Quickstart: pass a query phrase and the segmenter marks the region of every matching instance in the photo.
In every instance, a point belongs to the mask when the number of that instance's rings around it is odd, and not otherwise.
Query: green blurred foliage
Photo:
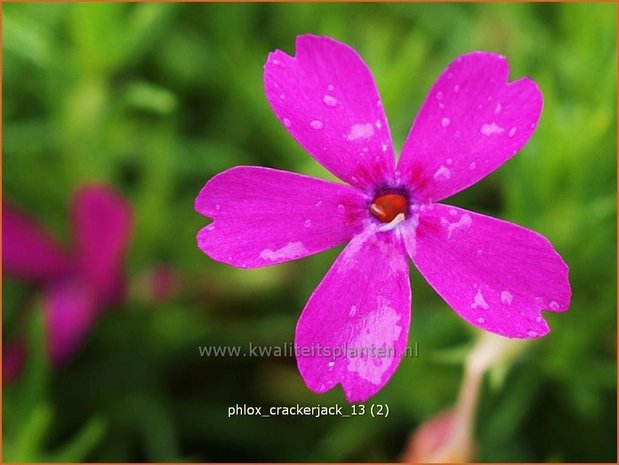
[[[238,164],[264,165],[320,176],[330,176],[297,146],[271,113],[263,93],[262,66],[269,51],[279,48],[292,53],[295,35],[308,32],[331,35],[356,47],[376,75],[397,148],[402,145],[413,118],[433,80],[456,55],[478,49],[497,51],[510,58],[512,77],[531,76],[540,84],[545,102],[542,119],[531,141],[515,159],[471,189],[451,199],[452,203],[523,224],[548,236],[570,266],[574,300],[568,313],[547,315],[553,333],[530,344],[528,351],[484,387],[476,428],[481,461],[615,461],[616,449],[616,4],[85,4],[7,4],[3,5],[3,194],[30,212],[58,236],[67,239],[67,202],[75,188],[85,182],[102,181],[118,187],[133,203],[137,225],[126,264],[131,290],[124,306],[105,314],[76,358],[55,372],[45,363],[42,324],[33,289],[5,277],[3,285],[3,337],[26,332],[32,354],[20,381],[3,389],[4,458],[8,461],[384,461],[397,459],[411,431],[421,422],[454,402],[473,331],[413,272],[414,304],[410,343],[419,342],[420,358],[405,359],[388,386],[370,401],[390,404],[390,418],[227,418],[227,407],[238,402],[256,405],[329,404],[345,401],[339,388],[319,397],[306,389],[292,358],[200,358],[197,344],[283,344],[291,341],[299,310],[338,252],[333,250],[294,263],[253,271],[234,269],[211,261],[195,247],[195,233],[206,221],[193,211],[193,201],[202,184],[217,172]],[[178,275],[178,291],[164,302],[152,301],[144,290],[144,273],[164,264]]]

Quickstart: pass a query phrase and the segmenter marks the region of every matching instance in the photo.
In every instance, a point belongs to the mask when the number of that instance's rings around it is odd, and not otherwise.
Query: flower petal
[[[509,68],[507,60],[500,55],[484,52],[474,52],[459,57],[449,65],[433,86],[422,107],[405,142],[398,167],[402,180],[411,186],[418,201],[435,202],[454,194],[475,183],[493,171],[517,153],[526,143],[533,133],[542,109],[542,95],[535,82],[527,78],[521,78],[511,83],[507,82]]]
[[[55,365],[59,365],[71,357],[83,342],[95,321],[100,309],[97,294],[89,285],[79,279],[70,279],[57,282],[46,289],[43,298],[43,307],[47,337],[48,352],[51,360]]]
[[[90,282],[101,295],[107,298],[114,298],[119,289],[119,285],[122,280],[122,269],[124,257],[131,233],[131,207],[123,197],[109,187],[101,186],[88,186],[80,189],[73,198],[72,215],[76,254],[78,265],[86,280]]]
[[[247,167],[241,166],[230,169],[217,175],[207,182],[196,199],[195,208],[201,214],[213,218],[214,222],[201,230],[197,238],[199,248],[213,259],[228,264],[245,268],[265,266],[292,260],[323,251],[350,239],[361,227],[361,219],[367,215],[368,201],[361,192],[354,188],[289,172],[260,167]]]
[[[459,315],[470,323],[480,328],[503,336],[515,338],[535,338],[549,333],[548,325],[541,315],[542,309],[558,312],[567,310],[570,302],[571,292],[568,277],[568,267],[546,238],[537,233],[514,224],[450,206],[438,204],[427,208],[420,213],[416,230],[410,228],[404,232],[415,247],[409,247],[414,264],[435,290]]]
[[[67,266],[67,260],[61,247],[49,234],[40,227],[35,220],[7,202],[3,202],[2,215],[2,260],[5,273],[23,278],[36,279],[47,279],[63,272]]]
[[[339,178],[355,186],[369,188],[385,179],[391,179],[394,171],[394,156],[389,129],[378,91],[370,71],[356,51],[349,46],[324,36],[304,35],[296,39],[296,55],[291,57],[279,50],[271,53],[264,67],[264,79],[267,98],[274,112],[294,138],[317,160]]]
[[[340,383],[349,402],[363,402],[380,390],[392,376],[404,354],[410,321],[411,296],[408,265],[405,252],[392,233],[379,233],[369,231],[354,238],[343,251],[310,298],[303,311],[296,328],[295,345],[298,367],[308,387],[318,393],[325,392]]]

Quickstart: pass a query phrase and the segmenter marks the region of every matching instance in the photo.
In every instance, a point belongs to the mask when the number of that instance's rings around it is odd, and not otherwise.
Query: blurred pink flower
[[[93,324],[108,304],[116,302],[122,297],[124,282],[122,271],[125,252],[129,241],[131,228],[131,210],[127,201],[111,189],[103,186],[86,186],[77,191],[72,200],[72,220],[73,246],[70,252],[63,249],[36,221],[7,202],[3,200],[2,219],[2,253],[3,273],[36,283],[41,291],[49,359],[55,365],[59,365],[71,356],[82,342]],[[19,348],[22,342],[14,339],[4,350],[3,377],[10,379],[19,373],[25,350]]]
[[[402,458],[402,462],[411,463],[457,463],[468,462],[473,459],[475,448],[469,434],[460,433],[458,430],[464,429],[468,432],[469,424],[462,424],[457,411],[453,409],[449,409],[428,420],[419,426],[411,436],[406,450]]]
[[[3,349],[2,358],[2,379],[4,383],[10,382],[21,374],[23,363],[27,354],[26,345],[20,340],[15,340],[9,344]]]
[[[542,109],[542,95],[535,82],[526,77],[508,83],[508,61],[502,56],[487,52],[474,52],[457,57],[434,83],[415,120],[397,163],[385,112],[370,70],[353,48],[327,37],[304,35],[297,38],[294,57],[278,50],[270,54],[264,67],[264,85],[269,104],[288,132],[319,162],[347,185],[268,168],[239,166],[220,173],[207,182],[196,199],[196,211],[215,220],[198,232],[198,247],[216,261],[244,268],[267,266],[315,254],[343,243],[348,243],[305,306],[296,328],[295,345],[307,354],[296,357],[299,369],[309,389],[322,393],[341,383],[348,401],[364,401],[388,382],[404,354],[410,319],[411,298],[408,257],[439,295],[466,321],[485,330],[512,338],[538,338],[550,332],[541,310],[566,311],[571,298],[567,266],[546,238],[523,227],[439,202],[480,181],[516,154],[532,136]],[[379,349],[366,357],[361,350]],[[315,347],[329,348],[317,354]]]
[[[490,333],[480,333],[466,359],[464,373],[456,405],[433,417],[421,424],[411,436],[402,461],[412,463],[444,463],[467,462],[473,460],[476,450],[474,438],[475,420],[484,375],[491,369],[502,364],[509,364],[526,346],[529,341],[502,338]]]
[[[133,280],[131,292],[133,297],[152,303],[159,304],[165,303],[175,296],[179,291],[181,287],[181,277],[176,269],[171,264],[157,264],[143,272]]]

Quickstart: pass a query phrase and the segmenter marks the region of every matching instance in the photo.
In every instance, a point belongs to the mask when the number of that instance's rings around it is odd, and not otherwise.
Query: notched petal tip
[[[534,326],[528,325],[527,329],[517,330],[506,334],[502,331],[494,331],[489,328],[485,328],[479,327],[482,329],[488,329],[489,332],[511,339],[525,340],[538,339],[545,336],[551,332],[548,322],[543,318],[541,310],[536,320]]]
[[[375,392],[364,395],[357,393],[350,389],[345,388],[340,382],[340,384],[347,402],[351,404],[354,403],[362,403],[366,402],[372,396],[377,393]]]
[[[526,76],[507,82],[507,87],[511,89],[520,89],[520,93],[526,96],[533,116],[530,123],[532,128],[536,127],[540,119],[544,104],[543,95],[541,89],[535,80]]]
[[[295,48],[293,53],[289,54],[279,48],[272,51],[267,55],[267,59],[264,65],[264,70],[270,63],[277,66],[284,64],[288,60],[296,61],[303,58],[304,55],[313,52],[316,47],[327,47],[343,49],[355,54],[360,60],[361,58],[358,52],[349,45],[333,38],[325,35],[308,34],[298,35],[295,39]]]
[[[294,60],[296,57],[288,55],[286,52],[278,49],[269,53],[265,62],[263,68],[265,75],[274,67],[280,66],[289,60]],[[265,85],[267,82],[265,79]]]
[[[350,382],[346,379],[340,379],[339,375],[334,374],[332,378],[328,379],[322,374],[318,374],[314,373],[310,374],[304,372],[299,365],[299,370],[306,385],[311,391],[317,394],[323,394],[334,389],[341,389],[347,402],[351,404],[354,403],[363,403],[379,392],[387,383],[388,379],[376,385],[369,385],[369,383],[363,383],[361,388],[361,383],[357,381]],[[323,380],[317,384],[316,380]]]
[[[212,200],[211,190],[216,189],[225,188],[225,186],[220,186],[221,183],[226,184],[238,177],[240,181],[244,171],[253,169],[266,170],[270,170],[268,168],[246,165],[238,165],[223,171],[216,174],[208,180],[206,182],[200,190],[194,201],[194,210],[198,213],[208,218],[214,218],[214,217],[218,210],[216,201]],[[232,175],[232,178],[226,179],[226,178]]]
[[[277,60],[281,57],[285,57],[289,59],[293,59],[297,58],[299,50],[309,43],[313,41],[319,41],[325,39],[335,42],[334,40],[326,36],[311,34],[305,34],[296,36],[295,41],[295,49],[293,54],[289,55],[284,51],[280,49],[276,49],[268,53],[266,63],[265,61],[265,66],[270,63],[277,65],[278,63],[273,60]]]

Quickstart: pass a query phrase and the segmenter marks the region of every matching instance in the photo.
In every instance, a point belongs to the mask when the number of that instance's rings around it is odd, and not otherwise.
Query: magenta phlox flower
[[[410,320],[411,300],[408,258],[442,298],[466,321],[484,330],[512,338],[537,338],[550,332],[541,310],[566,311],[571,297],[567,266],[545,237],[520,226],[440,202],[479,181],[515,155],[532,136],[542,109],[542,96],[535,82],[525,77],[508,83],[508,63],[502,55],[477,51],[457,57],[434,83],[414,122],[397,162],[387,120],[372,74],[355,50],[330,38],[306,35],[297,38],[294,57],[278,50],[270,54],[264,67],[265,94],[277,118],[294,138],[312,156],[346,185],[270,168],[244,166],[231,168],[208,180],[194,203],[198,212],[215,220],[198,232],[198,247],[214,260],[238,267],[253,268],[294,260],[348,243],[309,299],[296,326],[297,365],[306,383],[314,392],[324,392],[341,383],[348,401],[363,401],[381,389],[391,377],[405,352]]]
[[[131,209],[126,200],[110,188],[102,186],[87,186],[78,190],[72,200],[72,220],[73,246],[70,252],[66,250],[32,218],[8,202],[3,201],[2,216],[2,253],[3,273],[34,283],[41,289],[48,355],[54,366],[62,363],[72,355],[83,341],[89,330],[106,306],[119,300],[124,292],[123,262],[131,231]],[[12,379],[19,373],[25,354],[22,341],[18,339],[13,341],[6,347],[4,361],[11,362],[4,366],[3,375],[5,379]]]

